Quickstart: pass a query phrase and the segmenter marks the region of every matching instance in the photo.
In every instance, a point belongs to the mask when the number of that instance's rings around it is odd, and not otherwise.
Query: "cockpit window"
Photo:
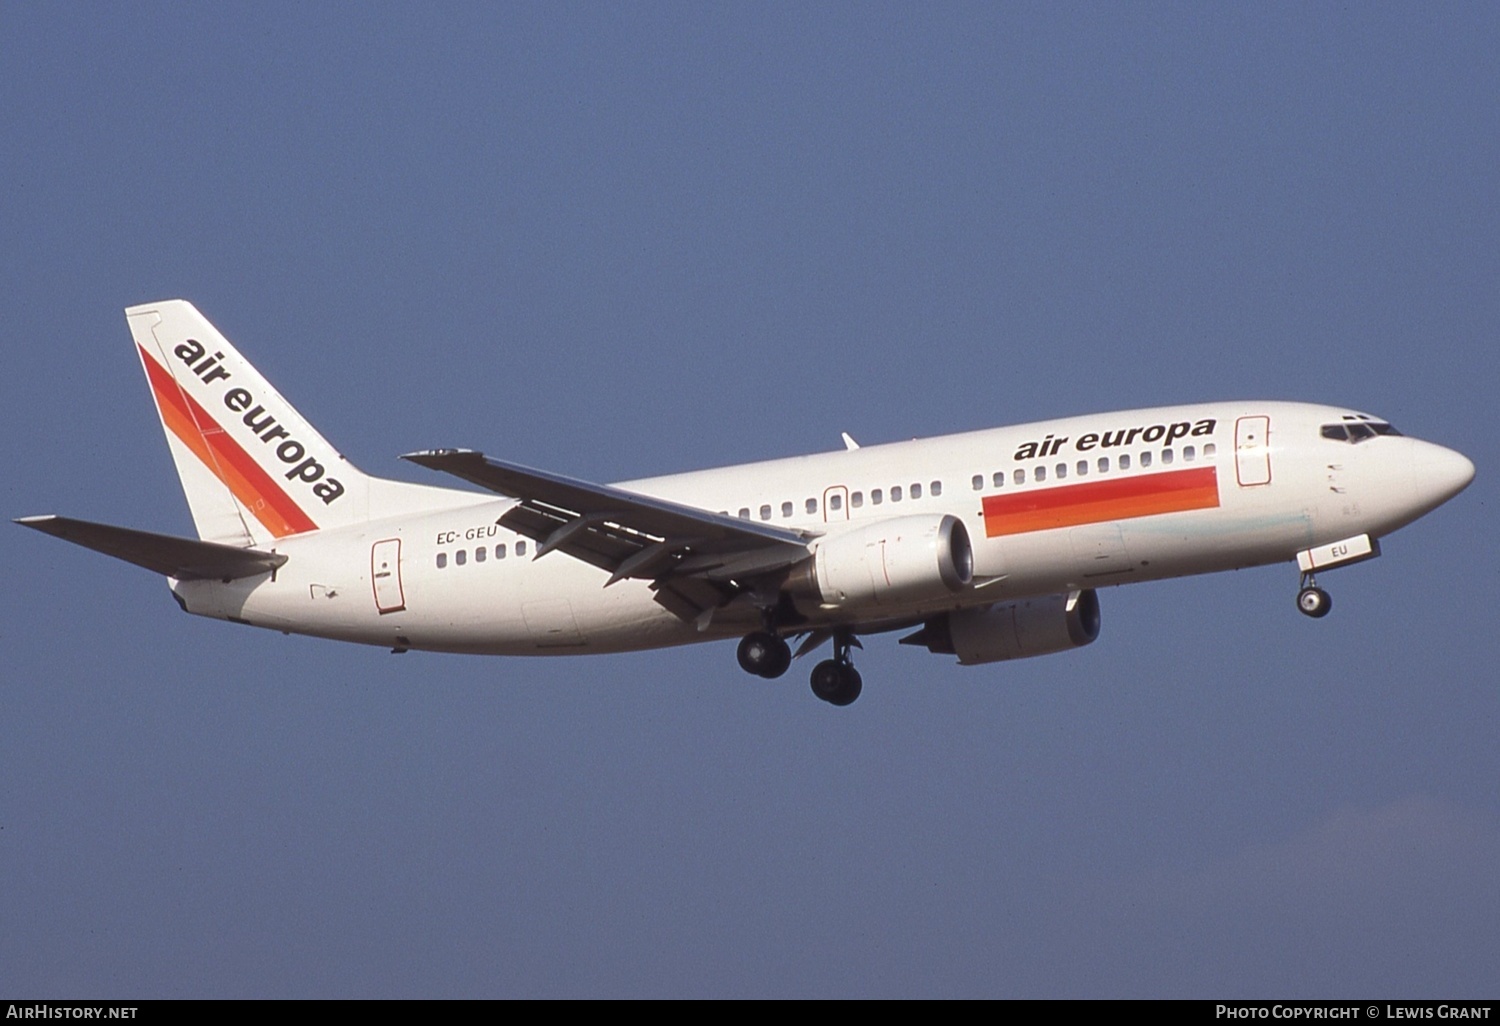
[[[1320,432],[1323,438],[1355,444],[1377,436],[1386,435],[1399,436],[1401,433],[1388,423],[1362,415],[1345,415],[1340,423],[1326,424],[1322,426]]]

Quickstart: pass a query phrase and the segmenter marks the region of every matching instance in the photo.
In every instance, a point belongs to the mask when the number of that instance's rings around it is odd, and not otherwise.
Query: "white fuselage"
[[[1282,402],[1245,402],[1161,408],[1071,418],[625,482],[619,488],[701,509],[818,533],[809,546],[880,519],[919,514],[951,514],[966,525],[974,553],[973,583],[950,596],[895,608],[806,607],[804,629],[851,624],[910,624],[942,611],[1034,596],[1287,561],[1304,551],[1358,535],[1380,538],[1440,504],[1465,485],[1473,467],[1451,450],[1391,433],[1354,442],[1323,437],[1321,427],[1362,416],[1341,408]],[[445,490],[441,509],[285,537],[274,548],[289,559],[275,574],[231,582],[173,581],[173,589],[189,611],[286,631],[401,648],[510,655],[626,651],[736,636],[755,626],[756,609],[732,604],[690,623],[658,604],[647,581],[627,578],[605,588],[609,573],[557,551],[535,559],[536,543],[496,524],[515,500]]]

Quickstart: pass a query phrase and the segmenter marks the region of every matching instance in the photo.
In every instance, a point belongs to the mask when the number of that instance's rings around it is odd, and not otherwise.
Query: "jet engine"
[[[820,541],[811,559],[800,566],[786,585],[795,598],[810,599],[823,609],[877,606],[894,606],[945,598],[969,585],[973,576],[974,555],[967,530],[959,519],[951,515],[901,516],[837,534]]]
[[[1101,624],[1100,606],[1095,591],[1090,589],[955,611],[927,621],[921,631],[900,640],[902,644],[921,645],[934,653],[958,655],[959,664],[970,665],[1049,654],[1089,644],[1097,638]]]

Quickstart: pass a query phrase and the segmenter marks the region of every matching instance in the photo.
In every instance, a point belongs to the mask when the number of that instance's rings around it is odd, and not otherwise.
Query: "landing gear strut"
[[[1320,618],[1326,616],[1331,610],[1332,602],[1329,594],[1317,586],[1314,576],[1310,573],[1303,573],[1297,600],[1298,610],[1311,618]]]
[[[810,680],[812,690],[817,697],[836,706],[847,706],[858,698],[862,690],[862,678],[852,664],[850,649],[854,639],[850,634],[840,631],[833,635],[834,658],[820,662],[813,670]]]
[[[747,672],[768,679],[774,679],[784,674],[790,665],[792,657],[790,648],[786,641],[771,631],[763,630],[750,633],[738,645],[737,656],[740,666]]]

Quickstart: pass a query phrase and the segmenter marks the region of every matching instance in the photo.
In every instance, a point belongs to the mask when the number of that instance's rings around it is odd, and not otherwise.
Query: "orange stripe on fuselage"
[[[250,511],[273,536],[278,538],[318,529],[316,525],[295,502],[214,419],[203,406],[186,393],[167,371],[142,348],[138,347],[164,423],[230,490],[236,499]]]
[[[983,502],[986,536],[992,537],[1220,506],[1216,470],[1212,465],[1198,468],[1139,475],[985,497]]]

